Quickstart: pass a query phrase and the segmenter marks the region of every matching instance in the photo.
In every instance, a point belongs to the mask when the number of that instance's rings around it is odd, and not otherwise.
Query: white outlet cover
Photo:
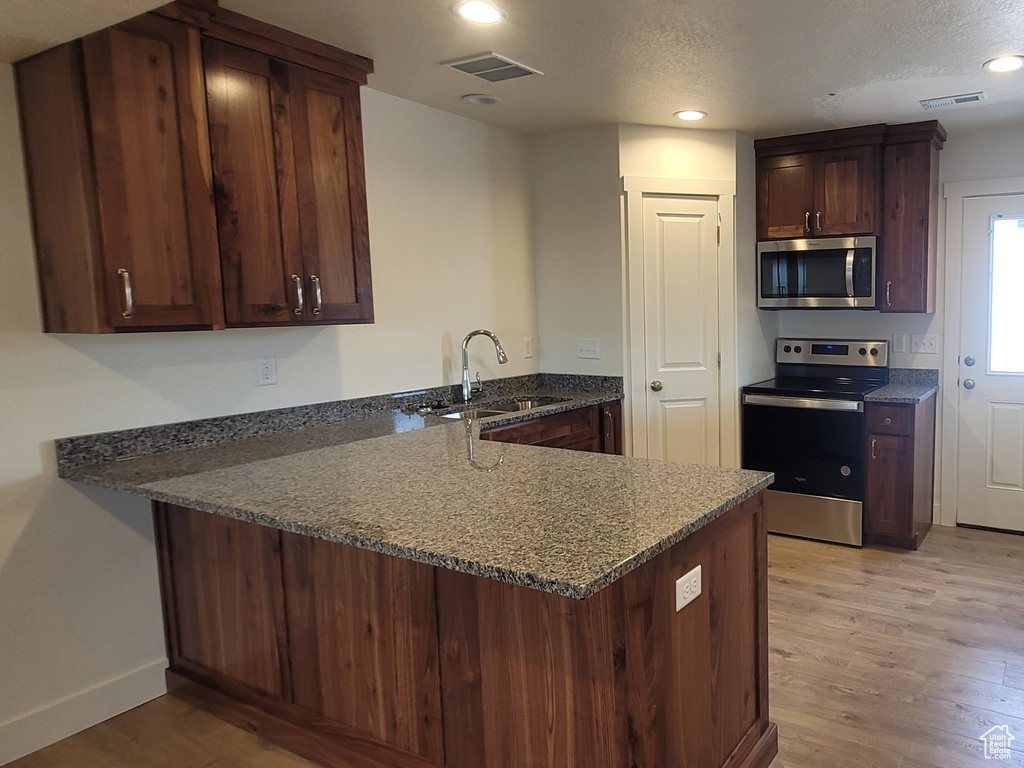
[[[675,611],[679,611],[699,596],[702,590],[702,567],[698,565],[682,577],[675,582]]]
[[[276,357],[272,356],[256,358],[256,380],[258,386],[269,386],[278,384],[277,373]]]
[[[523,337],[523,355],[524,359],[528,359],[533,357],[533,345],[532,338],[528,337]]]
[[[578,338],[578,359],[600,359],[600,343],[599,339],[587,338]]]
[[[895,353],[906,353],[906,335],[901,333],[893,335],[893,347],[892,351]]]

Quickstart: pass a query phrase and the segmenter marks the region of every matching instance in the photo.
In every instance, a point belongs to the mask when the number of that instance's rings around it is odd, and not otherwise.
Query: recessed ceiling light
[[[484,0],[469,0],[458,5],[456,9],[459,14],[465,19],[471,22],[482,24],[494,24],[501,21],[506,15],[501,9]]]
[[[698,121],[707,117],[707,113],[697,110],[684,110],[675,113],[675,117],[681,120],[688,121]]]
[[[467,103],[476,106],[490,106],[495,105],[501,102],[500,98],[491,95],[483,94],[467,94],[462,96],[462,100]]]
[[[1009,72],[1017,70],[1024,66],[1024,56],[1018,55],[1005,55],[989,60],[983,65],[985,69],[991,72],[1000,73]]]

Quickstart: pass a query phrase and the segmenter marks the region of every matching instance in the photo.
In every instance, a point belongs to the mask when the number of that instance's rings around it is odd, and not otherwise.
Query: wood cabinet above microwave
[[[371,61],[223,9],[209,0],[175,3],[19,62],[16,70],[45,329],[54,333],[101,333],[130,330],[207,329],[238,325],[373,322],[359,90],[373,66]],[[239,60],[255,61],[269,77],[233,70],[228,83],[222,50],[231,50]],[[237,86],[230,99],[222,98],[229,86]]]
[[[881,312],[933,312],[935,304],[935,271],[938,194],[938,155],[947,135],[937,120],[896,126],[876,125],[755,141],[757,164],[757,238],[762,241],[856,235],[879,235],[877,304]]]

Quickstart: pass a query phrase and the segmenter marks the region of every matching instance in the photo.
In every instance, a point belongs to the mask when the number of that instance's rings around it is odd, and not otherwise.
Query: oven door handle
[[[821,399],[813,398],[804,398],[751,394],[744,394],[742,400],[743,404],[772,406],[786,408],[811,409],[851,412],[863,412],[864,406],[862,401]]]
[[[845,272],[847,296],[854,299],[854,273],[855,251],[854,249],[848,249],[846,256],[846,261]]]

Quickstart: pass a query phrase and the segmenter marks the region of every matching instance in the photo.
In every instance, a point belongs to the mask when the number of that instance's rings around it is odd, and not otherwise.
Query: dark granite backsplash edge
[[[449,385],[410,391],[165,424],[57,439],[55,443],[58,474],[62,476],[75,468],[113,461],[206,446],[289,431],[337,423],[349,419],[379,416],[398,410],[412,410],[421,405],[450,405],[461,401],[461,385]],[[491,398],[540,390],[575,392],[623,392],[623,377],[538,373],[485,381],[481,397]]]

